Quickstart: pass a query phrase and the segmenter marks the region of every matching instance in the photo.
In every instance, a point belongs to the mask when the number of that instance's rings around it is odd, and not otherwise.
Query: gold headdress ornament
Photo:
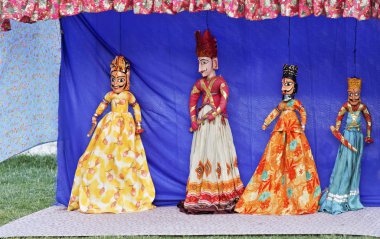
[[[111,68],[111,73],[115,71],[119,71],[125,73],[129,70],[130,67],[130,63],[124,58],[126,57],[120,56],[116,56],[112,62],[110,66]]]
[[[361,90],[362,80],[360,78],[352,77],[347,79],[348,83],[348,91],[356,89]]]

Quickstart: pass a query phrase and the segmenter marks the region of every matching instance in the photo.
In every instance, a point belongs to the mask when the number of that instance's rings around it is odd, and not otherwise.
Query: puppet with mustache
[[[331,125],[331,130],[341,143],[337,154],[334,168],[330,180],[330,185],[324,192],[320,201],[320,211],[335,214],[362,209],[363,205],[361,204],[359,191],[361,168],[361,160],[364,146],[364,142],[369,144],[375,141],[371,138],[372,120],[368,108],[365,104],[361,102],[361,90],[362,80],[355,77],[353,78],[348,78],[348,101],[344,103],[339,112],[336,121],[335,127]],[[365,140],[361,130],[362,115],[363,116],[366,122],[367,136]],[[342,136],[339,131],[343,118],[347,112],[346,125]]]
[[[246,214],[266,214],[283,215],[308,214],[317,212],[321,189],[316,167],[308,141],[304,133],[306,122],[306,112],[300,101],[294,98],[297,91],[297,75],[298,67],[294,65],[289,65],[285,64],[283,68],[282,87],[283,99],[279,104],[268,116],[265,120],[262,129],[265,130],[275,118],[279,116],[279,120],[275,126],[260,162],[253,175],[242,196],[238,202],[235,209],[236,212]],[[301,119],[301,123],[298,118],[296,112],[300,113]]]

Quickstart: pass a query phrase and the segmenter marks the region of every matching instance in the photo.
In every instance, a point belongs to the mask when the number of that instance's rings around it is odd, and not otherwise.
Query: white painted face
[[[218,69],[218,63],[217,58],[210,59],[212,58],[208,57],[198,57],[199,68],[198,69],[199,73],[203,76],[201,77],[208,77],[212,75],[215,75],[215,70]]]
[[[126,74],[122,72],[118,71],[115,71],[111,73],[111,87],[113,91],[113,92],[118,93],[122,93],[120,92],[124,91],[127,86],[128,82],[127,79],[129,79],[130,71],[128,70]]]

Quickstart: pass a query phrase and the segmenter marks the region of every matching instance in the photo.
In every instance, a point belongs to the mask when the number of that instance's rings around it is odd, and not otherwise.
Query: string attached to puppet
[[[122,25],[121,14],[123,13],[119,13],[119,55],[122,55]]]
[[[355,19],[355,26],[354,43],[354,48],[353,52],[354,56],[354,78],[356,78],[357,72],[357,63],[356,65],[357,59],[356,60],[357,56],[357,33],[358,21],[359,20]]]
[[[206,29],[210,30],[209,29],[209,10],[207,10],[206,13]]]
[[[290,50],[291,46],[290,42],[291,36],[291,17],[289,17],[288,20],[288,61],[290,64],[291,60],[291,48]]]

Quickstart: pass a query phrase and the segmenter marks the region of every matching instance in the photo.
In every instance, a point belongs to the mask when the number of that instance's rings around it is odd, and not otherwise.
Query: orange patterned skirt
[[[255,172],[236,206],[235,211],[239,213],[248,214],[261,214],[290,215],[315,213],[318,209],[318,204],[321,192],[320,184],[313,156],[307,139],[304,133],[294,132],[275,131],[273,132],[260,162]]]

